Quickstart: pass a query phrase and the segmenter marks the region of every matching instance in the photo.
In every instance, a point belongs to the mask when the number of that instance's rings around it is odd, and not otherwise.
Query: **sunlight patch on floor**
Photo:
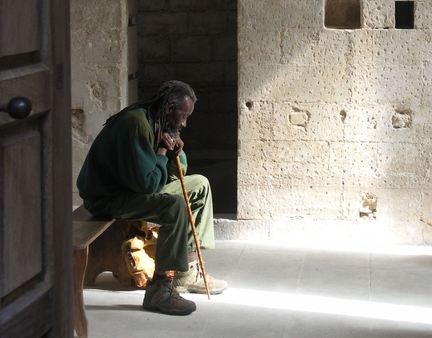
[[[294,241],[282,240],[284,241],[272,240],[267,242],[257,241],[235,241],[233,242],[250,243],[254,243],[257,245],[275,245],[286,248],[297,249],[312,250],[316,251],[339,252],[365,253],[394,255],[405,256],[432,256],[432,245],[394,245],[378,243],[378,244],[369,243],[369,244],[354,242],[350,242],[339,240],[322,242],[307,240],[303,241],[299,239]]]
[[[211,302],[228,304],[276,309],[308,312],[361,317],[413,323],[419,323],[432,325],[432,308],[385,303],[362,301],[319,296],[270,292],[251,290],[230,288],[222,294],[211,296]],[[208,300],[201,295],[188,294],[186,298],[196,301],[201,300],[203,301]]]

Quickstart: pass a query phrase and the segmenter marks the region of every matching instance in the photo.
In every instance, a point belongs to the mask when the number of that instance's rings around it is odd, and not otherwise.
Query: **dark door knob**
[[[0,104],[0,112],[5,112],[9,113],[10,117],[14,118],[15,119],[23,119],[27,117],[30,113],[32,109],[32,105],[30,100],[28,98],[24,97],[16,97],[11,99],[8,103],[4,104]]]

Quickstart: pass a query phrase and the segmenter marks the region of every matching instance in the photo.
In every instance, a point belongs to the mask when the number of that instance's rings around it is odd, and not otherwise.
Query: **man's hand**
[[[180,137],[178,137],[175,139],[176,143],[174,151],[174,155],[177,156],[179,156],[184,146],[184,142],[182,141]]]
[[[161,141],[159,144],[157,151],[158,154],[166,155],[167,151],[168,150],[169,150],[173,151],[175,156],[179,155],[183,148],[184,144],[180,137],[174,138],[169,134],[165,132],[165,133],[162,134]]]

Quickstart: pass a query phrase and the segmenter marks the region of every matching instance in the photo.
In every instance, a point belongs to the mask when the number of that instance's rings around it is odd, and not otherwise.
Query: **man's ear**
[[[172,103],[168,105],[166,113],[168,115],[170,115],[174,108],[174,103],[173,105]]]

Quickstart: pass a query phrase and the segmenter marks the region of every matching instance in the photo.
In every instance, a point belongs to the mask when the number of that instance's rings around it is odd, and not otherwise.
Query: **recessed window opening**
[[[414,1],[396,1],[395,4],[395,27],[398,29],[414,29]]]
[[[329,28],[342,29],[356,29],[361,28],[360,0],[326,0],[325,9],[325,26]]]

